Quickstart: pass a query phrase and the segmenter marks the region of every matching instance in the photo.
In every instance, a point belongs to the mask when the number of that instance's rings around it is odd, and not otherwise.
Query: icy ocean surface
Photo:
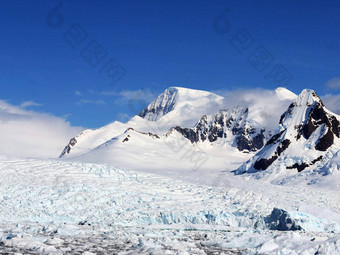
[[[193,173],[170,176],[121,169],[99,164],[89,164],[56,160],[41,160],[0,157],[0,254],[180,254],[336,254],[340,254],[340,213],[339,186],[317,185],[319,177],[303,175],[293,180],[288,178],[282,181],[236,176],[227,172],[218,172],[204,176],[203,172],[195,174],[205,180],[191,181],[185,176]]]

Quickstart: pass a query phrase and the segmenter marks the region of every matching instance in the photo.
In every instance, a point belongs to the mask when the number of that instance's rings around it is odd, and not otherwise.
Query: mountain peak
[[[203,115],[196,125],[192,128],[183,128],[178,126],[169,131],[168,135],[172,133],[175,130],[189,140],[193,144],[207,142],[212,143],[218,140],[225,144],[229,144],[231,147],[235,147],[240,151],[255,151],[262,148],[265,141],[264,130],[253,126],[254,122],[248,119],[248,107],[236,107],[231,110],[223,109],[219,110],[216,114],[208,116],[207,115]]]
[[[296,101],[297,105],[311,105],[315,103],[315,102],[323,104],[320,98],[316,93],[314,90],[310,89],[304,89],[299,95]]]
[[[280,125],[282,125],[284,129],[285,128],[289,126],[295,126],[304,124],[308,119],[309,116],[311,112],[315,107],[320,108],[324,107],[324,106],[320,98],[315,92],[314,90],[308,89],[304,89],[295,100],[294,102],[290,104],[287,111],[282,115],[280,121]]]
[[[174,109],[177,100],[179,89],[180,88],[174,87],[169,87],[162,93],[142,111],[139,115],[141,117],[151,121],[156,121],[161,117]]]
[[[279,87],[275,89],[275,94],[277,94],[280,98],[284,99],[295,100],[297,96],[296,94],[295,94],[289,90],[283,87]]]
[[[183,87],[177,86],[170,86],[172,87],[167,87],[169,88],[165,89],[164,93],[166,91],[175,91],[173,90],[180,91],[191,90],[191,89]]]
[[[199,90],[180,87],[169,87],[163,92],[142,111],[139,116],[147,120],[152,121],[157,121],[165,115],[175,110],[183,114],[189,111],[188,110],[199,107],[200,108],[208,108],[212,105],[217,103],[220,104],[224,98],[222,97],[210,92]]]
[[[300,171],[312,166],[322,160],[326,152],[333,148],[337,147],[338,141],[340,137],[340,122],[335,115],[325,108],[321,100],[314,90],[304,89],[295,101],[290,105],[288,109],[281,117],[279,125],[274,135],[268,141],[264,148],[256,154],[256,156],[247,162],[238,169],[236,173],[252,172],[262,170],[273,169],[296,169]]]

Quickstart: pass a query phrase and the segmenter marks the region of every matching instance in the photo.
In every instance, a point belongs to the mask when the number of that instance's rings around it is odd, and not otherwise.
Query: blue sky
[[[298,94],[305,87],[315,89],[320,95],[340,93],[340,71],[339,67],[340,51],[340,1],[331,1],[192,1],[71,1],[21,1],[0,1],[0,28],[2,36],[0,51],[0,99],[5,100],[10,104],[35,111],[48,113],[65,118],[74,125],[95,128],[116,120],[126,121],[128,117],[137,113],[155,96],[171,85],[212,91],[259,87],[269,89],[284,86]],[[109,76],[107,72],[111,67],[118,72]],[[284,76],[276,76],[278,69]]]

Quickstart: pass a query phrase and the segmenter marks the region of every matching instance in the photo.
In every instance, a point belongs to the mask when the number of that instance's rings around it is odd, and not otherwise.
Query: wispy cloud
[[[82,99],[80,100],[75,104],[80,105],[92,104],[95,105],[104,105],[106,104],[105,101],[101,100],[94,100]]]
[[[82,96],[82,93],[80,91],[76,90],[75,89],[74,94],[78,96]]]
[[[119,90],[121,91],[113,90],[107,90],[99,91],[89,90],[88,92],[91,94],[103,96],[121,97],[121,100],[125,100],[129,101],[130,99],[143,97],[145,100],[150,101],[154,99],[157,95],[149,89],[147,87],[146,89],[126,90]]]
[[[128,121],[129,119],[130,121],[131,116],[129,114],[125,113],[118,113],[117,120],[124,123]]]
[[[148,89],[139,89],[137,90],[123,90],[119,92],[120,99],[119,97],[118,102],[119,103],[128,103],[134,100],[142,100],[148,103],[149,103],[157,97],[157,95]]]
[[[115,90],[109,91],[98,91],[90,90],[87,92],[93,95],[102,96],[109,97],[107,96],[115,97],[114,102],[117,104],[125,104],[130,105],[136,103],[134,102],[138,102],[139,105],[143,101],[143,105],[149,103],[153,100],[159,95],[151,91],[150,89],[146,88],[147,89],[127,90],[123,90],[119,91]],[[84,100],[86,101],[82,103],[90,103],[91,100]],[[95,102],[99,102],[97,101],[92,101]]]
[[[68,114],[64,114],[62,117],[63,119],[67,119],[71,117],[73,115],[70,113],[66,113]]]
[[[120,95],[119,92],[115,91],[103,91],[96,93],[103,96],[118,96]]]
[[[249,107],[249,113],[252,118],[258,122],[261,126],[265,126],[270,129],[274,129],[278,124],[280,117],[287,109],[289,105],[294,99],[294,94],[284,89],[270,90],[259,88],[257,89],[241,89],[228,91],[216,91],[214,92],[221,95],[225,97],[224,98],[225,106],[230,109],[236,106],[244,106]],[[322,101],[328,109],[337,114],[340,114],[340,94],[337,95],[329,94],[321,97]]]
[[[0,100],[0,153],[2,155],[7,155],[21,157],[57,157],[68,142],[70,138],[79,133],[83,128],[70,126],[72,125],[63,119],[63,118],[44,113],[39,113],[27,110],[19,106],[12,105],[2,100]]]
[[[290,103],[296,98],[295,94],[285,89],[281,88],[274,90],[270,90],[259,88],[253,89],[243,89],[220,91],[222,90],[214,92],[221,95],[224,97],[224,103],[225,107],[231,109],[236,106],[249,107],[249,117],[257,122],[260,127],[266,126],[268,130],[272,130],[276,128],[279,122],[280,117],[282,113],[286,111]]]
[[[340,77],[337,77],[333,78],[326,83],[326,85],[328,88],[335,89],[340,89]]]
[[[336,95],[329,94],[327,95],[321,97],[321,98],[326,107],[331,111],[335,113],[340,115],[340,103],[339,105],[340,99],[340,94]]]
[[[28,101],[23,102],[20,106],[22,108],[27,108],[33,106],[41,106],[42,104],[37,103],[33,101],[30,100]]]

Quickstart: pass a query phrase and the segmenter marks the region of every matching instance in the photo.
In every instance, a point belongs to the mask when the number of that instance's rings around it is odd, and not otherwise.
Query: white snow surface
[[[45,254],[246,254],[340,254],[340,218],[339,179],[314,173],[295,177],[284,185],[278,185],[278,182],[233,175],[220,169],[173,172],[171,166],[154,173],[126,170],[102,164],[94,164],[53,160],[41,160],[0,157],[0,253]],[[274,207],[286,210],[290,215],[305,230],[299,231],[277,231],[267,229],[264,218],[270,214]],[[312,181],[323,177],[317,184]]]
[[[330,174],[334,174],[339,175],[340,173],[340,150],[333,155],[331,154],[330,153],[331,157],[329,161],[328,161],[326,165],[321,168],[320,172],[323,172],[325,175]]]
[[[241,89],[233,91],[228,91],[225,93],[223,93],[224,97],[224,102],[225,108],[233,108],[236,106],[245,107],[249,107],[249,118],[254,120],[255,122],[259,123],[260,127],[266,127],[267,131],[272,131],[276,128],[280,118],[281,114],[286,110],[290,103],[294,101],[297,97],[297,95],[287,89],[282,87],[279,87],[274,90],[258,89]]]
[[[296,141],[296,137],[298,136],[298,127],[306,122],[310,110],[310,106],[320,102],[320,98],[318,98],[313,90],[308,89],[304,89],[297,98],[294,103],[294,107],[290,109],[290,113],[285,115],[281,123],[277,127],[274,134],[279,134],[283,132],[280,136],[280,141],[289,140],[291,144],[289,146],[267,169],[257,174],[257,176],[283,174],[288,171],[286,167],[290,167],[296,164],[309,163],[321,156],[325,158],[321,161],[307,168],[317,171],[321,168],[324,173],[330,173],[337,172],[339,160],[339,156],[334,156],[333,161],[328,163],[328,159],[332,158],[340,148],[340,139],[334,135],[334,144],[329,148],[327,152],[316,150],[315,146],[321,137],[328,131],[328,127],[322,125],[316,129],[308,139],[302,137]],[[275,154],[275,152],[282,143],[275,143],[264,147],[252,158],[243,164],[237,171],[238,173],[249,172],[256,172],[259,171],[253,168],[254,163],[260,158],[269,159]],[[340,120],[340,116],[337,115],[324,108],[327,113],[334,116]],[[291,172],[296,173],[293,169]]]
[[[177,87],[170,87],[161,94],[145,109],[149,111],[144,118],[136,116],[126,123],[116,122],[95,130],[85,130],[76,137],[77,143],[71,147],[70,153],[62,156],[67,159],[86,162],[115,164],[115,166],[139,170],[147,170],[158,168],[170,167],[177,170],[202,168],[206,170],[227,168],[231,170],[236,169],[240,164],[253,156],[253,151],[247,154],[239,152],[234,145],[232,132],[228,133],[227,139],[221,139],[214,143],[206,142],[193,145],[176,131],[167,134],[170,129],[177,126],[191,128],[205,115],[212,120],[226,105],[226,99],[211,92]],[[248,117],[240,116],[240,111],[243,107],[235,105],[227,110],[233,118],[247,120],[254,128],[261,128],[268,122],[266,118],[273,119],[273,114],[277,115],[274,122],[278,122],[281,113],[285,108],[277,110],[277,105],[287,105],[296,98],[295,94],[284,88],[278,88],[274,91],[271,91],[270,96],[280,103],[275,105],[268,105],[268,100],[246,95],[242,99],[249,110]],[[270,108],[271,116],[267,116],[262,113]],[[155,134],[159,137],[145,135],[145,133]],[[240,121],[234,122],[243,125]],[[266,130],[267,135],[271,130]]]
[[[191,89],[180,87],[170,87],[162,93],[152,102],[148,105],[146,109],[148,112],[144,118],[151,121],[156,121],[161,120],[163,116],[169,114],[167,117],[173,120],[179,118],[182,120],[180,125],[189,126],[194,125],[197,120],[204,114],[212,114],[218,111],[222,107],[223,103],[223,97],[210,92],[201,90]]]
[[[154,113],[149,113],[143,118],[136,115],[126,123],[122,123],[117,121],[98,129],[89,129],[82,132],[76,136],[77,144],[73,146],[69,155],[65,157],[74,157],[88,152],[93,149],[122,134],[129,128],[133,128],[140,132],[150,132],[154,134],[161,135],[165,134],[169,129],[176,126],[189,127],[193,127],[200,118],[205,114],[213,114],[219,111],[222,107],[224,98],[213,93],[205,91],[175,87],[170,87],[157,97],[147,108],[148,110],[162,108]]]

